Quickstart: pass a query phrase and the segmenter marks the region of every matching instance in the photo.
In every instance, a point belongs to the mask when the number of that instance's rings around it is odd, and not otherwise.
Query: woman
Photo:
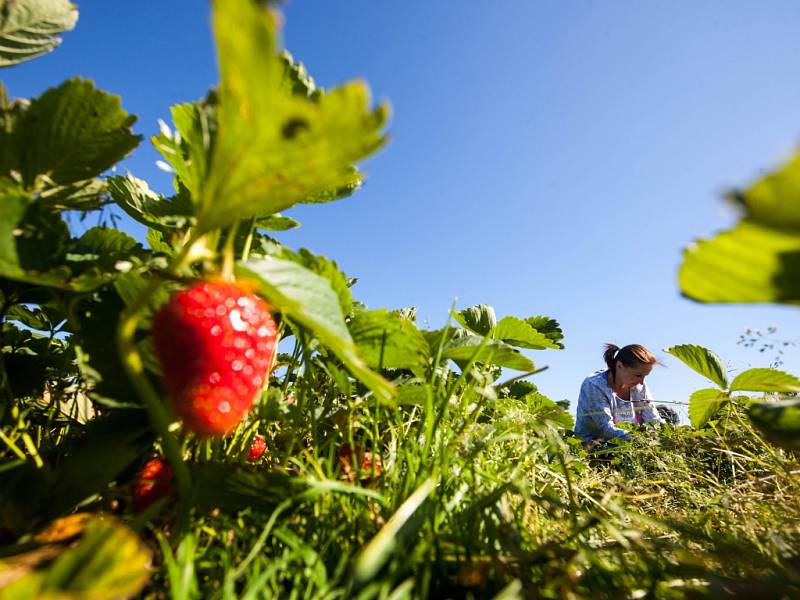
[[[588,445],[597,440],[601,442],[613,438],[630,439],[627,431],[615,425],[622,422],[636,424],[651,422],[664,423],[651,401],[652,397],[644,380],[650,373],[657,360],[653,354],[643,346],[636,344],[628,345],[621,348],[613,344],[606,344],[603,357],[608,368],[595,373],[585,379],[581,387],[577,408],[575,431]]]

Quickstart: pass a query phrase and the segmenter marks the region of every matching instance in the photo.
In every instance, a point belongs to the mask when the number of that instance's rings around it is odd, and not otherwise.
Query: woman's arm
[[[625,440],[629,439],[629,434],[625,430],[615,426],[609,401],[605,393],[599,388],[586,379],[581,388],[576,415],[577,419],[576,430],[583,438],[601,437],[605,439],[620,438]]]

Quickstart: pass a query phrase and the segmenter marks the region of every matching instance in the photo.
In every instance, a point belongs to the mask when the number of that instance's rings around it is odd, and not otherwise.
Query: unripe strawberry
[[[266,440],[261,436],[256,434],[254,437],[249,450],[247,460],[250,462],[255,462],[265,453],[266,449]]]
[[[172,492],[172,486],[173,472],[168,462],[162,457],[155,457],[146,462],[139,470],[134,478],[131,491],[134,511],[138,513],[142,512],[156,501]]]
[[[175,411],[187,428],[201,436],[222,436],[234,429],[247,412],[266,381],[276,347],[277,330],[267,305],[244,284],[208,279],[174,295],[154,317],[152,331],[153,343]]]

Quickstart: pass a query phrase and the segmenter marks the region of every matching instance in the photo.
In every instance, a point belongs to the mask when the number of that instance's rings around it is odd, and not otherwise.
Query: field
[[[258,2],[213,2],[221,82],[202,102],[173,106],[172,120],[151,140],[175,174],[175,194],[165,198],[135,176],[108,173],[141,142],[119,100],[85,79],[71,79],[28,101],[12,101],[0,86],[0,296],[2,300],[0,434],[0,599],[75,598],[788,598],[800,596],[800,378],[772,368],[752,368],[729,380],[719,356],[690,343],[666,350],[713,384],[688,397],[690,424],[635,427],[630,440],[589,452],[575,435],[569,407],[545,397],[535,386],[537,368],[569,338],[552,315],[502,316],[487,304],[452,312],[446,327],[420,328],[413,308],[369,309],[352,296],[352,280],[332,259],[281,245],[279,233],[298,224],[280,213],[296,204],[332,201],[356,192],[362,177],[355,164],[385,144],[388,107],[373,104],[363,81],[323,91],[277,42],[279,18]],[[800,229],[799,158],[740,193],[747,213],[735,228],[687,252],[679,281],[685,295],[701,301],[754,301],[796,304]],[[48,14],[20,13],[14,52],[0,50],[4,65],[52,49],[52,36],[75,25],[74,9],[55,1]],[[138,241],[106,222],[73,238],[69,216],[101,213],[112,205],[148,228],[147,240]],[[775,269],[736,267],[754,257]],[[6,43],[16,31],[0,30]]]

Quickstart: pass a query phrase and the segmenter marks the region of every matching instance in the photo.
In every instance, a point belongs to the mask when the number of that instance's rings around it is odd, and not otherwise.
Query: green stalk
[[[248,233],[242,250],[241,257],[242,262],[246,262],[248,260],[256,227],[255,226],[255,218],[250,218],[248,225]]]
[[[162,441],[164,452],[172,467],[180,500],[184,507],[189,498],[191,484],[189,471],[184,461],[178,441],[169,429],[172,420],[165,404],[153,388],[146,376],[143,361],[134,340],[135,334],[143,313],[153,296],[164,283],[158,279],[153,279],[137,299],[122,313],[117,334],[117,346],[120,359],[126,372],[138,395],[143,401],[153,428]],[[175,258],[167,270],[167,274],[175,274],[190,262],[191,250],[203,235],[193,232],[180,252]]]

